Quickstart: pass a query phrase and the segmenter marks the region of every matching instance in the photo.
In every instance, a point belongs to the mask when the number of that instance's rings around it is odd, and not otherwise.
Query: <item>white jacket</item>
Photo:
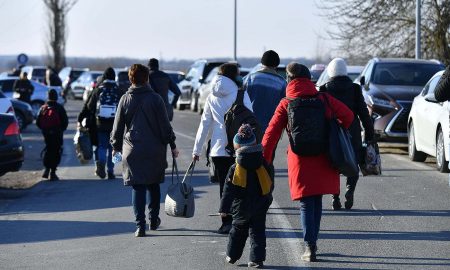
[[[225,76],[217,75],[213,80],[212,92],[208,95],[197,133],[193,150],[193,155],[200,156],[209,131],[211,135],[211,146],[210,157],[223,157],[231,156],[226,152],[225,148],[228,143],[228,141],[224,124],[224,115],[229,110],[236,99],[238,88],[235,82]],[[247,93],[245,91],[244,98],[244,105],[248,108],[253,111],[252,108],[251,102]]]

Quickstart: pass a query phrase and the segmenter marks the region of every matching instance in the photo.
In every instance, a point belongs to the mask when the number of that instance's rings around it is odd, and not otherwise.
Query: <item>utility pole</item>
[[[233,57],[234,61],[237,61],[237,0],[234,0],[234,53]]]
[[[417,59],[421,59],[421,0],[416,0],[416,34],[415,58]]]

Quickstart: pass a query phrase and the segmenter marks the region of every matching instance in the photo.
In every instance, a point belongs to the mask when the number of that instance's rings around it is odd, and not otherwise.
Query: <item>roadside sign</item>
[[[22,53],[20,54],[19,54],[17,58],[17,62],[22,65],[25,65],[28,61],[28,56],[26,54]]]

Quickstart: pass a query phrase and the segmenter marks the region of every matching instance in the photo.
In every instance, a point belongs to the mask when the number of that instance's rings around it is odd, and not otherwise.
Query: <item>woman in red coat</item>
[[[327,153],[314,156],[300,156],[294,153],[289,145],[287,154],[288,166],[288,174],[291,197],[291,200],[300,200],[301,220],[306,250],[302,256],[302,260],[311,261],[315,261],[317,248],[316,243],[318,236],[322,211],[322,194],[335,194],[339,193],[339,171],[332,167]],[[287,128],[288,120],[287,106],[290,100],[301,97],[316,96],[318,93],[313,83],[310,80],[311,76],[308,68],[303,65],[296,63],[291,63],[287,66],[288,84],[286,91],[286,98],[280,102],[271,120],[263,138],[264,156],[267,162],[271,163],[274,150],[279,140],[284,129]],[[341,102],[327,94],[320,94],[318,97],[325,103],[325,115],[326,119],[330,119],[333,113],[346,129],[350,126],[354,117],[352,111]],[[324,95],[328,98],[328,105],[324,99]]]

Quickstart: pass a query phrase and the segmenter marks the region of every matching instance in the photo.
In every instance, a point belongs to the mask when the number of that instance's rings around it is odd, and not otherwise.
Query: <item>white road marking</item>
[[[189,135],[187,135],[183,133],[176,131],[173,132],[178,136],[194,141],[195,141],[195,137],[193,137]]]

